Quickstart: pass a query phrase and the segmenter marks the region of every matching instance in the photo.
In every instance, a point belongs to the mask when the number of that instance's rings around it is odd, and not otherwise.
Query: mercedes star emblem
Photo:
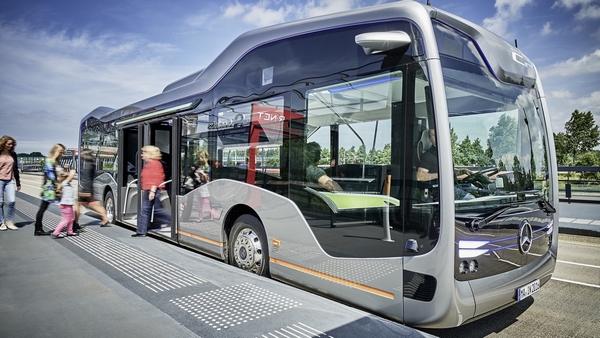
[[[518,239],[519,251],[523,254],[527,254],[530,250],[532,243],[532,235],[533,231],[530,223],[526,219],[521,222],[519,228],[518,235]]]

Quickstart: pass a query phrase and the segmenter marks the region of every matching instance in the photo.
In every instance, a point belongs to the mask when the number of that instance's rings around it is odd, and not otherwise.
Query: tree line
[[[580,112],[576,109],[572,114],[570,120],[565,123],[565,132],[554,133],[555,147],[556,148],[557,160],[559,166],[600,166],[600,151],[593,149],[600,144],[600,128],[596,124],[591,112]]]

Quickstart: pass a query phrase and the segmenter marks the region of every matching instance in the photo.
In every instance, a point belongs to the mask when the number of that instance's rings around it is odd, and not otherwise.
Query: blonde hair
[[[197,157],[198,163],[202,168],[203,170],[208,164],[209,158],[209,154],[207,150],[205,149],[201,149],[196,153]]]
[[[149,145],[142,147],[141,150],[147,153],[151,159],[161,160],[162,156],[160,149],[158,147],[150,145]]]
[[[63,152],[66,150],[65,146],[59,143],[56,143],[52,148],[48,156],[50,158],[54,160],[54,162],[56,162],[58,158],[62,156],[61,152]]]

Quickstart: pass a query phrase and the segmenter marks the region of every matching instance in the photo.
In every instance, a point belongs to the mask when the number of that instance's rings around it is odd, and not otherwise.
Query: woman
[[[152,208],[154,208],[154,220],[164,224],[171,225],[171,215],[164,210],[157,194],[158,189],[164,189],[165,174],[162,165],[160,161],[161,157],[160,149],[154,146],[144,146],[141,150],[141,156],[145,164],[141,172],[141,189],[142,207],[139,214],[136,233],[131,237],[145,237],[147,233],[152,212]]]
[[[13,230],[18,230],[13,221],[16,197],[16,191],[20,191],[21,188],[18,167],[17,156],[14,150],[16,146],[16,142],[15,139],[7,135],[5,135],[0,138],[0,232],[8,229]],[[6,193],[7,207],[6,219],[4,219],[4,196]]]
[[[74,214],[75,212],[73,228],[76,231],[81,230],[86,227],[79,225],[80,206],[83,205],[94,211],[100,215],[102,219],[101,227],[108,227],[109,220],[105,209],[102,204],[93,197],[93,182],[96,170],[95,161],[92,151],[88,149],[84,149],[81,153],[82,165],[79,175],[79,182],[81,187],[78,193],[78,201],[74,208]]]
[[[37,236],[48,236],[52,233],[49,231],[44,231],[42,223],[43,215],[50,204],[60,201],[60,197],[56,196],[56,187],[58,175],[62,169],[59,165],[60,160],[66,149],[64,145],[57,143],[52,148],[49,155],[44,159],[43,170],[45,175],[42,187],[42,191],[41,195],[42,201],[36,217],[34,235]]]

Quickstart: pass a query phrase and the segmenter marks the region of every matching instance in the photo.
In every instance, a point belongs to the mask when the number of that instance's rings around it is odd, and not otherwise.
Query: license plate
[[[517,289],[517,300],[520,301],[530,296],[540,290],[540,280],[536,280],[524,286]]]

